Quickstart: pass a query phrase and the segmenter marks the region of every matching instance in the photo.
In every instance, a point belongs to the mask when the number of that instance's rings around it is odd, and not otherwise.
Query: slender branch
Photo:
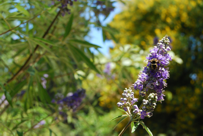
[[[0,116],[8,109],[9,105],[10,104],[6,105],[0,113]],[[4,101],[0,104],[2,105],[6,99],[4,99]]]
[[[37,56],[35,60],[32,62],[26,67],[24,68],[27,69],[28,68],[40,60],[42,56],[44,56],[47,52],[46,50],[41,56],[41,54]],[[56,25],[55,25],[51,33],[52,35],[56,29]],[[51,37],[50,35],[49,38]],[[51,48],[51,47],[50,46],[50,48]]]
[[[28,20],[20,24],[15,27],[11,28],[8,30],[0,34],[0,36],[7,33],[8,32],[9,32],[17,28],[21,25],[27,23],[32,20],[39,16],[39,15],[43,13],[41,11],[41,13]]]
[[[37,45],[34,50],[33,53],[31,53],[29,57],[27,59],[23,66],[18,70],[16,74],[9,79],[4,85],[6,86],[6,84],[10,83],[12,81],[25,70],[26,69],[24,69],[31,59],[33,55],[40,46],[38,45]],[[59,11],[54,19],[51,23],[50,25],[42,37],[43,38],[45,38],[52,26],[56,20],[59,15],[60,15],[60,11]]]

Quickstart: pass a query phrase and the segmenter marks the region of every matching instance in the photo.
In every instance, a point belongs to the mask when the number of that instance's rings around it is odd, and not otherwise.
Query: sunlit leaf
[[[153,136],[152,132],[150,130],[144,123],[144,122],[141,121],[140,123],[147,132],[149,135],[149,136]]]
[[[31,40],[43,48],[51,53],[52,53],[52,51],[49,46],[44,44],[45,43],[38,41],[40,40],[32,39]]]
[[[74,17],[72,13],[65,29],[65,33],[63,39],[65,39],[69,34],[71,30],[73,21],[73,17]]]
[[[122,117],[120,120],[119,120],[114,128],[115,129],[118,124],[124,120],[127,116]]]
[[[98,73],[100,73],[100,72],[96,67],[89,59],[84,53],[77,48],[71,45],[70,48],[74,55],[78,55],[77,56],[81,58],[79,59],[82,59],[90,68],[94,70]]]
[[[111,120],[115,120],[121,117],[128,116],[126,115],[120,115],[116,117]]]
[[[81,46],[88,47],[101,48],[100,46],[90,43],[86,41],[75,39],[71,39],[73,40],[69,40],[69,42],[76,43],[80,44]]]
[[[41,80],[40,82],[38,78],[38,90],[39,88],[38,93],[39,96],[41,101],[45,103],[47,102],[50,103],[51,101],[51,99],[47,91],[47,90],[44,89],[41,83]]]
[[[30,15],[28,11],[25,9],[24,10],[24,6],[23,8],[20,4],[18,4],[14,6],[19,10],[17,11],[19,11],[25,15],[28,16]]]
[[[131,133],[134,133],[138,127],[140,123],[139,122],[135,123],[136,122],[131,122]]]
[[[11,97],[13,97],[26,85],[27,81],[28,80],[25,80],[21,82],[16,84],[13,88],[11,92],[10,93]]]
[[[18,136],[23,136],[23,132],[17,131]]]
[[[54,43],[54,42],[41,38],[36,37],[33,39],[40,41],[38,42],[42,42],[50,45],[55,46]]]

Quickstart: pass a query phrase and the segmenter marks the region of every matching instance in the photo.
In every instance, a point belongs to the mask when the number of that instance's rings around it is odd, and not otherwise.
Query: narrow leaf
[[[23,132],[21,132],[17,131],[18,136],[23,136]]]
[[[125,116],[119,120],[116,125],[113,129],[115,129],[118,124],[124,120],[127,116]]]
[[[141,121],[140,123],[147,132],[149,135],[149,136],[153,136],[152,132],[150,130],[144,123],[144,122]]]
[[[70,18],[65,29],[65,32],[63,40],[68,36],[71,30],[73,21],[73,14],[71,14]]]
[[[6,89],[4,85],[1,83],[0,82],[0,86],[4,92],[6,99],[9,103],[12,107],[12,98],[10,94]]]
[[[90,43],[86,41],[75,39],[71,39],[73,40],[69,40],[69,42],[78,43],[82,46],[86,47],[90,48],[88,47],[101,48],[100,46]]]
[[[28,69],[28,73],[33,76],[34,74],[35,76],[35,69],[33,67],[29,67]]]
[[[122,117],[122,115],[120,115],[116,117],[111,120],[114,120],[118,118]]]
[[[30,78],[27,91],[26,92],[27,96],[26,100],[27,98],[27,108],[28,108],[33,105],[33,94],[32,96],[33,88],[33,75],[31,75]]]
[[[19,125],[26,121],[27,120],[22,120],[22,121],[15,125],[12,130],[13,130],[17,129]]]
[[[126,112],[124,109],[118,108],[120,111],[125,112]]]
[[[44,43],[39,41],[35,39],[31,39],[31,40],[43,48],[51,53],[52,53],[52,50],[48,47],[50,46],[45,45]]]
[[[14,6],[19,10],[17,11],[19,11],[25,15],[28,16],[30,15],[28,11],[25,9],[24,10],[24,6],[23,8],[20,4],[18,4]]]
[[[136,122],[131,122],[131,133],[134,133],[135,131],[138,127],[140,123],[139,122],[135,123]]]
[[[89,59],[84,53],[77,48],[71,45],[70,47],[72,48],[70,48],[74,55],[76,55],[82,59],[90,68],[94,70],[98,73],[100,73],[100,72],[96,67]]]
[[[11,97],[14,97],[23,87],[27,82],[26,80],[25,80],[21,82],[16,84],[13,88],[11,92],[10,93]]]
[[[57,134],[49,128],[50,136],[52,136],[52,132],[55,136],[57,136]]]
[[[52,130],[50,129],[49,128],[50,136],[52,136]]]
[[[47,102],[50,103],[51,101],[51,99],[47,91],[47,90],[44,89],[40,81],[38,79],[38,85],[39,93],[38,93],[41,101],[45,103]]]
[[[122,0],[118,0],[125,5],[127,4]]]
[[[51,41],[41,38],[36,37],[35,39],[34,37],[34,39],[42,42],[50,45],[54,46],[54,43]]]

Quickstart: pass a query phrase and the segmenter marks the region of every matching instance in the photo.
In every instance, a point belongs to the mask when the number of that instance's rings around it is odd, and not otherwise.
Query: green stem
[[[132,121],[132,118],[128,123],[119,134],[118,136],[122,136],[123,134],[130,125]]]

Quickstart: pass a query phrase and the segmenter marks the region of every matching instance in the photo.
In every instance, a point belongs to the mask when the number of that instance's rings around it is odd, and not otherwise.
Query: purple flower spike
[[[123,97],[119,100],[121,101],[117,103],[117,104],[119,108],[123,108],[127,113],[128,111],[128,114],[131,114],[131,112],[136,113],[134,112],[138,113],[139,109],[139,108],[134,105],[133,107],[134,102],[135,103],[138,102],[138,98],[134,98],[134,93],[131,88],[125,88],[124,92],[122,94]]]
[[[151,49],[150,53],[147,57],[148,63],[147,65],[142,72],[138,77],[137,81],[134,84],[134,88],[135,90],[139,90],[141,96],[144,97],[147,93],[148,90],[153,90],[157,92],[157,91],[161,89],[163,90],[166,86],[166,84],[164,80],[169,78],[169,72],[167,68],[166,68],[171,60],[171,58],[167,51],[171,50],[169,43],[171,43],[170,42],[167,36],[165,37],[156,44],[158,45],[153,47],[155,48]],[[163,101],[163,96],[165,95],[158,95],[159,98],[158,101]]]
[[[122,97],[120,100],[121,101],[117,103],[118,107],[123,108],[130,117],[135,117],[135,119],[143,119],[146,117],[151,117],[156,106],[158,101],[160,102],[164,101],[164,89],[167,85],[168,84],[164,81],[169,78],[169,72],[167,66],[168,66],[170,61],[171,61],[171,57],[167,52],[171,50],[170,44],[169,46],[170,41],[166,35],[163,39],[162,38],[152,50],[151,48],[150,54],[146,57],[148,61],[147,65],[142,71],[139,75],[137,80],[133,85],[135,90],[139,90],[139,94],[141,97],[145,97],[142,102],[142,103],[139,110],[138,106],[134,103],[138,102],[138,98],[134,98],[134,93],[131,88],[123,90]],[[154,39],[157,40],[159,39]]]
[[[70,8],[69,10],[68,5],[73,6],[73,1],[77,2],[76,1],[78,0],[56,0],[59,1],[61,4],[62,5],[58,7],[62,10],[61,11],[62,16],[65,16],[66,13],[70,14]],[[53,0],[52,3],[54,3]]]
[[[79,89],[75,92],[74,93],[70,93],[65,97],[61,94],[56,94],[54,100],[53,98],[52,103],[58,104],[61,111],[63,108],[67,108],[70,109],[74,111],[76,111],[76,109],[81,105],[83,98],[84,100],[85,94],[85,90],[83,89]]]

